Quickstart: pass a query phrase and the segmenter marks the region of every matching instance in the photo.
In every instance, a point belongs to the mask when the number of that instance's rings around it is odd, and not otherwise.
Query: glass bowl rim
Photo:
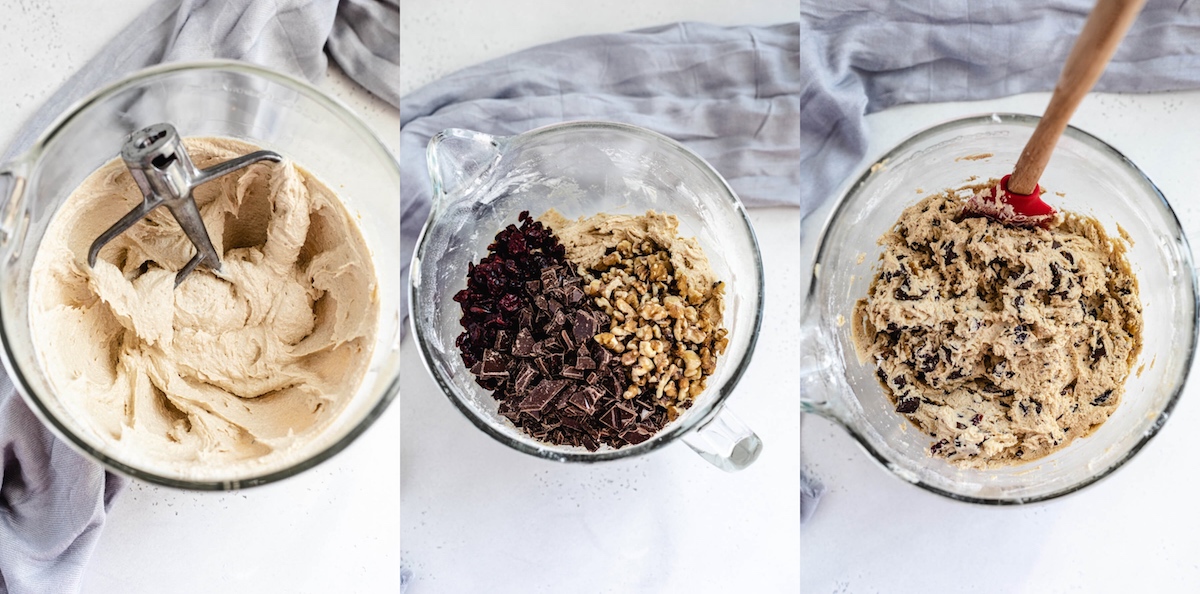
[[[366,415],[342,437],[306,458],[279,469],[232,480],[184,479],[139,468],[116,459],[94,447],[70,430],[33,392],[23,373],[11,355],[12,349],[4,323],[4,316],[0,316],[0,358],[17,391],[38,419],[59,439],[80,453],[117,474],[167,487],[201,491],[235,490],[268,484],[293,476],[318,465],[344,450],[379,418],[399,393],[399,374],[398,369]],[[399,179],[399,162],[358,116],[340,100],[327,94],[306,81],[250,63],[232,60],[203,60],[165,63],[136,71],[96,90],[69,106],[38,138],[29,149],[13,158],[13,163],[36,161],[49,143],[71,122],[80,116],[86,108],[127,90],[145,81],[189,71],[210,71],[246,74],[274,82],[301,94],[334,113],[388,163],[393,164]],[[0,294],[0,311],[8,307]],[[381,303],[380,320],[388,313]],[[397,342],[400,325],[396,327]]]
[[[428,374],[434,378],[442,393],[471,423],[497,441],[525,454],[554,461],[591,463],[614,460],[646,454],[709,422],[721,411],[724,401],[732,394],[752,359],[761,326],[765,293],[761,249],[742,202],[723,176],[704,159],[680,143],[662,134],[635,125],[599,120],[579,120],[545,125],[510,137],[493,137],[497,143],[517,142],[523,144],[543,136],[564,132],[605,130],[616,131],[663,144],[679,153],[685,160],[707,172],[719,182],[730,205],[738,214],[749,239],[758,283],[757,304],[746,353],[727,379],[705,413],[669,426],[644,442],[618,449],[599,450],[595,452],[577,451],[557,451],[524,443],[495,428],[455,395],[455,388],[430,362],[433,356],[429,342],[418,327],[415,312],[409,311],[410,329],[418,344],[422,362]],[[421,270],[420,260],[429,230],[440,212],[435,202],[416,242],[410,267],[409,302],[411,307],[419,303],[412,272]]]
[[[1063,134],[1112,157],[1129,171],[1145,182],[1174,226],[1174,234],[1183,248],[1184,261],[1180,263],[1189,273],[1193,310],[1191,340],[1187,350],[1189,354],[1173,393],[1139,440],[1121,456],[1102,469],[1070,485],[1044,494],[1028,497],[985,498],[955,493],[919,480],[910,480],[896,471],[893,462],[883,455],[857,430],[842,419],[827,415],[820,415],[846,430],[871,458],[896,478],[941,496],[967,503],[1002,506],[1042,502],[1074,493],[1111,475],[1135,456],[1165,425],[1185,388],[1195,356],[1200,326],[1200,296],[1191,248],[1177,215],[1155,183],[1138,167],[1122,153],[1101,139],[1069,124]],[[1004,112],[991,112],[958,118],[937,124],[912,134],[869,164],[839,196],[819,236],[814,263],[819,264],[826,252],[828,235],[850,201],[868,182],[874,165],[884,163],[937,135],[962,128],[980,125],[1012,124],[1034,128],[1042,116]],[[819,282],[814,265],[802,318],[808,318],[815,305]]]

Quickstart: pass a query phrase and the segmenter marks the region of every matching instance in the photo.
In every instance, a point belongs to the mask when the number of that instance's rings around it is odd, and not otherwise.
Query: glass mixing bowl
[[[363,123],[343,105],[305,82],[248,64],[228,61],[174,63],[144,70],[100,90],[73,106],[24,154],[0,167],[0,195],[5,201],[0,209],[0,335],[4,348],[4,366],[28,405],[59,438],[111,469],[136,478],[172,487],[199,489],[234,489],[271,482],[305,471],[342,450],[380,416],[398,392],[399,350],[400,253],[394,230],[399,220],[399,162]],[[84,178],[117,155],[128,133],[158,122],[172,122],[183,136],[221,136],[239,138],[278,152],[304,166],[336,192],[357,222],[374,258],[381,312],[371,359],[363,382],[342,411],[315,439],[297,451],[291,464],[192,480],[130,464],[66,411],[37,361],[29,315],[29,287],[31,268],[41,240],[57,209]]]
[[[957,120],[926,130],[901,143],[865,172],[836,205],[819,244],[802,319],[802,410],[822,415],[845,428],[870,455],[898,477],[938,494],[975,503],[1012,504],[1044,500],[1070,493],[1109,475],[1136,454],[1165,423],[1183,388],[1195,351],[1197,332],[1197,292],[1191,254],[1179,222],[1162,194],[1133,163],[1102,141],[1076,128],[1066,129],[1041,180],[1047,199],[1057,208],[1096,217],[1114,237],[1119,224],[1135,240],[1127,255],[1139,282],[1144,312],[1143,352],[1126,385],[1126,394],[1114,414],[1097,431],[1046,457],[1013,466],[986,470],[964,469],[927,454],[931,440],[895,410],[877,381],[873,362],[859,363],[851,340],[851,315],[855,302],[866,295],[880,250],[876,240],[895,223],[903,209],[929,193],[963,185],[972,176],[998,178],[1010,172],[1039,118],[1025,115],[997,114]]]
[[[746,467],[758,456],[762,441],[722,406],[745,370],[755,345],[762,315],[763,273],[758,245],[741,202],[717,172],[695,154],[662,135],[633,126],[603,122],[574,122],[543,127],[514,137],[501,138],[466,130],[446,130],[432,138],[427,152],[434,193],[432,211],[419,238],[411,266],[412,325],[425,365],[450,400],[479,428],[506,445],[526,453],[557,461],[592,462],[641,455],[680,438],[711,463],[728,471]],[[451,297],[466,286],[467,264],[481,260],[495,235],[527,209],[534,218],[553,207],[570,219],[600,213],[642,214],[650,209],[678,216],[681,236],[697,238],[717,277],[727,282],[725,322],[730,342],[703,392],[690,409],[646,442],[616,450],[605,448],[595,451],[540,442],[524,434],[498,412],[498,401],[474,382],[474,376],[464,367],[454,340],[462,331],[460,306]]]

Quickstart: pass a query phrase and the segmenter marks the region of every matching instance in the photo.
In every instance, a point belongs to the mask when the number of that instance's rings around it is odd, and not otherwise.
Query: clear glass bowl
[[[1136,242],[1127,254],[1138,280],[1144,311],[1144,350],[1134,369],[1145,364],[1144,372],[1128,377],[1124,399],[1110,419],[1092,434],[1049,456],[1014,466],[987,470],[963,469],[927,454],[931,440],[895,411],[875,377],[873,362],[859,363],[853,347],[849,322],[855,302],[866,295],[880,250],[876,240],[895,223],[903,209],[929,193],[963,185],[972,175],[985,179],[1009,174],[1039,117],[996,113],[942,124],[907,139],[863,173],[836,205],[819,244],[802,320],[802,410],[817,413],[844,427],[873,457],[898,477],[941,495],[975,503],[1012,504],[1044,500],[1070,493],[1109,475],[1136,454],[1165,423],[1181,393],[1194,355],[1197,335],[1197,293],[1191,253],[1176,216],[1160,192],[1135,165],[1106,143],[1076,128],[1066,129],[1040,182],[1054,207],[1096,217],[1114,237],[1119,223]]]
[[[762,447],[758,437],[720,405],[733,391],[753,352],[762,316],[763,272],[757,243],[741,202],[718,173],[696,155],[664,136],[633,126],[603,122],[574,122],[543,127],[514,137],[501,138],[467,130],[447,130],[432,138],[427,155],[435,194],[432,211],[417,243],[411,267],[412,326],[426,367],[454,405],[479,428],[506,445],[532,455],[560,461],[590,462],[634,456],[650,452],[680,437],[706,459],[725,470],[737,470],[752,463]],[[466,286],[467,264],[481,260],[495,235],[527,209],[534,218],[553,207],[569,218],[607,213],[641,214],[650,209],[678,216],[681,235],[697,237],[716,274],[727,283],[725,320],[730,342],[701,396],[687,412],[646,442],[616,450],[605,448],[595,451],[534,441],[497,412],[499,402],[475,383],[473,375],[463,365],[454,339],[462,332],[460,306],[451,297]]]
[[[399,219],[399,167],[395,158],[348,108],[305,82],[248,64],[228,61],[174,63],[144,70],[100,90],[73,106],[24,154],[0,167],[0,265],[0,337],[4,344],[4,366],[32,410],[61,439],[114,471],[166,486],[196,489],[235,489],[272,482],[308,469],[342,450],[380,416],[398,392],[399,348],[400,248],[394,232]],[[296,454],[295,462],[285,467],[258,468],[201,479],[183,478],[131,464],[110,449],[64,408],[37,362],[29,316],[29,277],[38,246],[55,212],[81,181],[100,166],[117,156],[126,134],[159,121],[173,123],[183,136],[231,136],[276,151],[304,166],[337,192],[351,214],[356,216],[375,262],[381,312],[371,360],[361,386],[331,425]]]

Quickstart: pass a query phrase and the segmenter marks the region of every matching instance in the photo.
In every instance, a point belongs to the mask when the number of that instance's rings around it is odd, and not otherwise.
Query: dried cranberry
[[[503,296],[499,301],[500,309],[507,313],[512,313],[518,310],[521,305],[521,300],[517,295],[510,293]]]

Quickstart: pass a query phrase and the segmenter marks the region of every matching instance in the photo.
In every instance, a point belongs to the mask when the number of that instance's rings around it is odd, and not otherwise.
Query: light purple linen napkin
[[[399,17],[397,0],[277,0],[273,2],[181,0],[161,0],[150,7],[71,78],[21,128],[0,161],[6,161],[29,147],[41,132],[71,104],[101,86],[141,68],[168,61],[221,58],[244,60],[315,81],[325,76],[328,55],[356,82],[396,106],[399,101]],[[68,593],[79,590],[83,569],[95,545],[107,512],[125,480],[104,470],[53,437],[30,412],[6,376],[0,372],[0,514],[0,594]]]

